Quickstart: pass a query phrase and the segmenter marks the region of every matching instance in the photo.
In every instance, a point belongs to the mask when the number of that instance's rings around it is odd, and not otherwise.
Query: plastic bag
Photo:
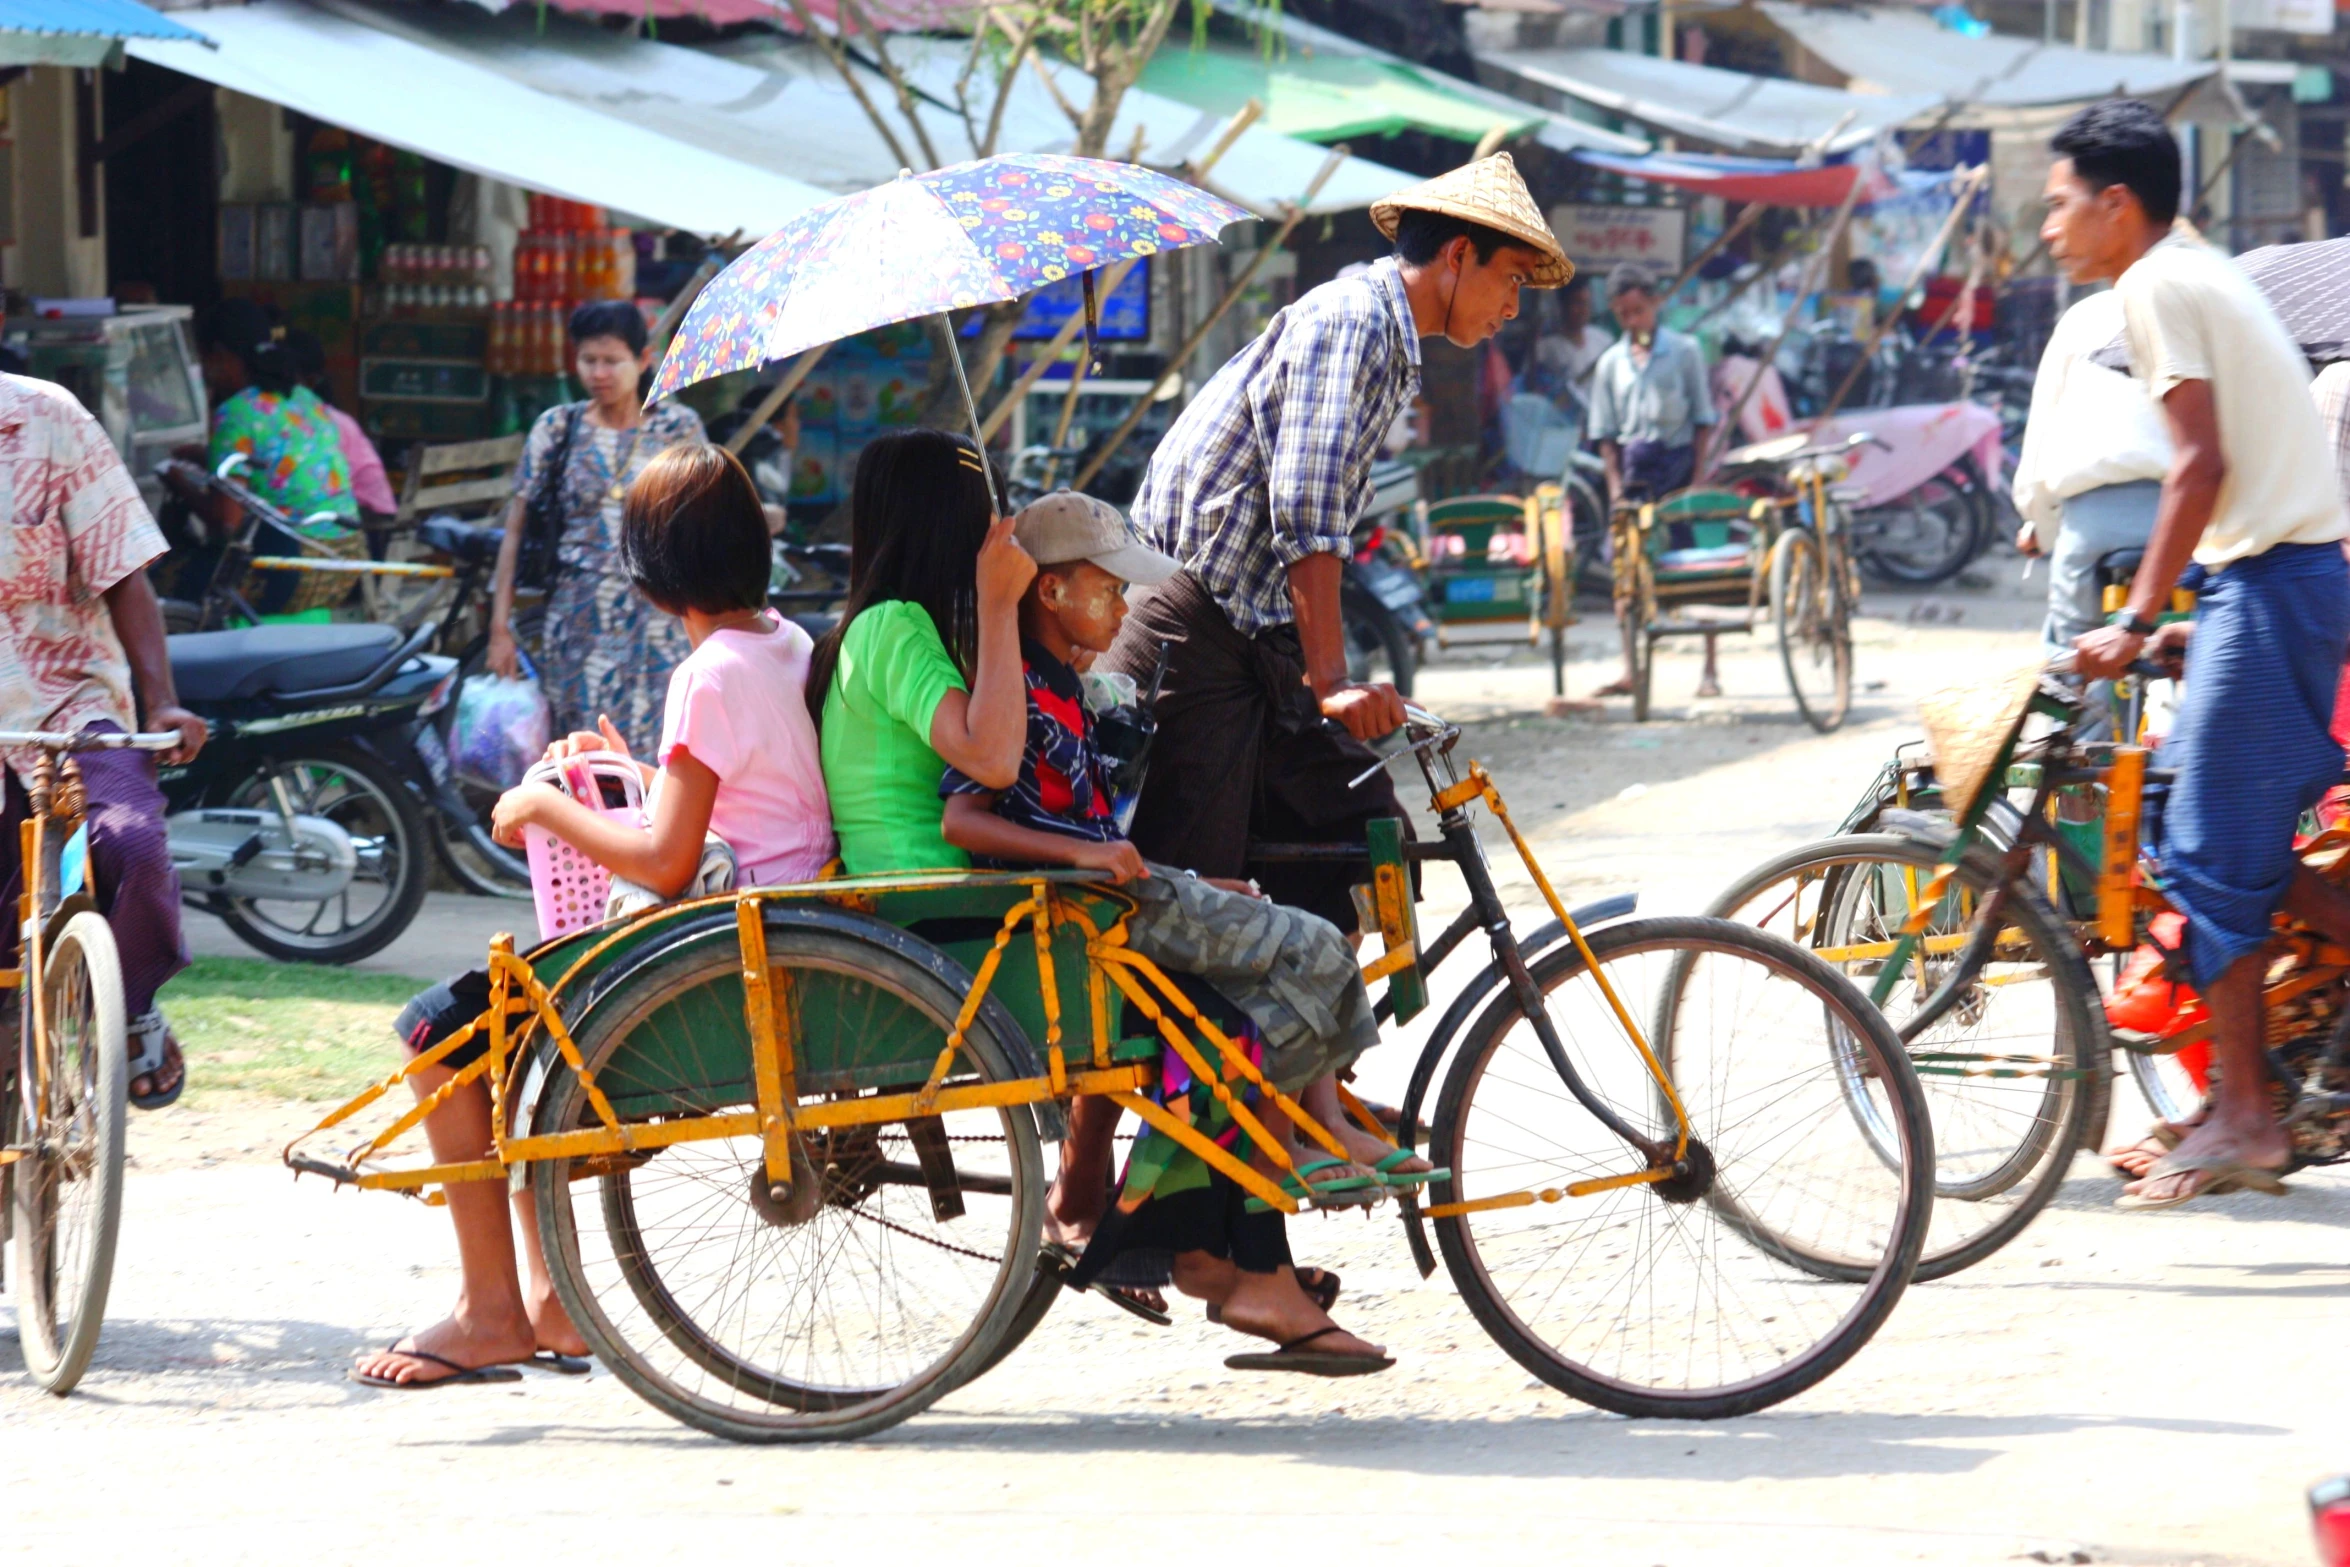
[[[534,670],[525,659],[521,678],[510,679],[486,672],[467,679],[460,689],[450,733],[451,766],[461,779],[475,786],[502,792],[515,785],[544,754],[551,740],[551,711]]]

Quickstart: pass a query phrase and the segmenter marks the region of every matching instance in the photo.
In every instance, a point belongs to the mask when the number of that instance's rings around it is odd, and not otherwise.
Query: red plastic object
[[[2350,1567],[2350,1476],[2337,1476],[2313,1486],[2308,1493],[2313,1528],[2321,1567]]]

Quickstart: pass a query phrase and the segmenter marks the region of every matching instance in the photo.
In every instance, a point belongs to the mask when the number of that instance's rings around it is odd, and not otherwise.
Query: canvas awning
[[[1963,104],[2016,108],[2171,92],[2212,75],[2215,62],[2182,62],[2154,54],[2094,51],[2004,34],[1967,35],[1944,28],[1923,12],[1888,8],[1834,9],[1763,0],[1759,7],[1775,26],[1847,80],[1851,92],[1868,95],[1930,95]]]
[[[1263,104],[1267,129],[1321,143],[1413,130],[1473,144],[1492,132],[1511,138],[1543,126],[1549,117],[1528,103],[1501,109],[1452,94],[1414,65],[1282,49],[1272,53],[1219,41],[1194,48],[1172,42],[1154,57],[1139,80],[1146,89],[1198,108],[1229,115],[1253,98]]]
[[[1734,152],[1751,154],[1834,153],[1870,142],[1883,130],[1938,111],[1942,99],[1926,93],[1867,96],[1606,48],[1496,51],[1478,54],[1479,67],[1539,93],[1554,94]]]
[[[203,47],[212,45],[206,35],[133,0],[0,0],[0,68],[42,65],[81,68],[110,68],[119,65],[128,38],[174,40]]]
[[[1150,71],[1169,71],[1153,88],[1199,107],[1229,112],[1252,95],[1268,107],[1268,127],[1310,140],[1337,141],[1345,135],[1417,130],[1476,143],[1497,127],[1506,138],[1526,135],[1555,150],[1570,153],[1587,148],[1625,153],[1646,151],[1644,139],[1610,130],[1543,103],[1539,95],[1514,92],[1440,73],[1253,0],[1210,0],[1215,10],[1237,23],[1264,46],[1210,43],[1208,51],[1192,51],[1172,42],[1152,61]],[[1206,82],[1198,92],[1177,85],[1182,56],[1218,51],[1247,58],[1258,71],[1258,85],[1234,98],[1230,94],[1242,67],[1237,59],[1211,100]],[[1291,126],[1278,123],[1283,97],[1295,119]],[[1308,129],[1315,115],[1325,116],[1320,129]],[[1395,116],[1390,122],[1375,118],[1383,110]]]
[[[1756,202],[1781,206],[1825,208],[1841,205],[1856,179],[1866,181],[1858,205],[1926,190],[1951,178],[1947,172],[1887,174],[1873,159],[1810,166],[1790,161],[1672,153],[1633,157],[1587,152],[1576,154],[1579,161],[1622,175],[1741,203]]]
[[[704,234],[765,233],[833,192],[688,141],[673,140],[534,87],[459,49],[436,48],[409,29],[388,27],[370,7],[308,0],[261,0],[204,13],[216,50],[190,42],[135,39],[127,45],[132,55],[494,179]]]

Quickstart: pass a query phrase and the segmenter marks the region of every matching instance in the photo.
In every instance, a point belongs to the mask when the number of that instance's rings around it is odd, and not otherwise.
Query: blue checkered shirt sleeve
[[[1267,493],[1270,509],[1269,545],[1275,563],[1283,569],[1314,553],[1346,553],[1371,463],[1388,426],[1397,384],[1390,332],[1382,319],[1362,314],[1329,312],[1310,318],[1286,335],[1270,376],[1252,387],[1259,429],[1268,435]]]

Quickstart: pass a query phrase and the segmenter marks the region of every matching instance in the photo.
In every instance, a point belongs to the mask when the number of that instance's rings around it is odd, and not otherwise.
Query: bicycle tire
[[[1838,729],[1849,712],[1852,684],[1852,650],[1848,603],[1827,579],[1827,564],[1819,541],[1807,527],[1787,529],[1773,545],[1770,561],[1770,593],[1774,628],[1783,670],[1800,715],[1815,732],[1826,734]],[[1816,686],[1822,673],[1828,676],[1827,690],[1806,692],[1807,679]]]
[[[100,915],[86,910],[73,914],[49,940],[42,980],[50,1033],[36,1040],[28,1019],[19,1077],[20,1137],[31,1152],[13,1166],[14,1287],[21,1352],[36,1384],[59,1397],[71,1391],[85,1373],[99,1342],[117,1245],[124,1177],[128,1070],[127,1020],[118,952],[110,928]],[[34,1088],[43,1081],[50,1086],[45,1105]]]
[[[677,1420],[731,1440],[758,1443],[847,1440],[903,1422],[986,1369],[1027,1300],[1042,1223],[1044,1178],[1034,1119],[1025,1107],[963,1113],[978,1136],[962,1148],[1000,1149],[1007,1200],[998,1207],[1000,1250],[992,1261],[961,1243],[986,1244],[986,1221],[946,1242],[928,1209],[869,1201],[903,1187],[870,1179],[892,1122],[850,1130],[806,1159],[819,1196],[803,1217],[785,1218],[760,1210],[752,1181],[765,1182],[757,1136],[683,1144],[580,1174],[594,1184],[602,1232],[583,1231],[571,1158],[531,1166],[543,1242],[558,1296],[589,1345],[628,1387]],[[578,1028],[577,1045],[602,1089],[645,1116],[748,1104],[749,1082],[701,1074],[710,1033],[684,1023],[695,997],[741,1024],[740,952],[731,922],[653,955],[599,996]],[[962,999],[939,977],[879,940],[769,916],[770,967],[790,973],[801,997],[823,984],[870,998],[870,1018],[898,1020],[909,1007],[946,1037]],[[833,1313],[848,1290],[847,1314],[885,1315],[849,1276],[908,1236],[943,1255],[978,1257],[984,1269],[924,1281],[924,1306],[958,1293],[968,1305],[936,1307],[940,1322],[879,1322],[821,1349],[816,1312]],[[777,1290],[728,1274],[700,1295],[686,1271],[693,1250],[710,1244],[725,1266],[790,1271],[793,1240],[845,1236],[861,1218],[879,1239],[862,1256],[824,1255]],[[533,1121],[540,1133],[596,1124],[577,1074],[555,1065]],[[1007,1081],[1018,1075],[983,1013],[965,1034],[966,1081]],[[909,1351],[899,1375],[818,1375],[821,1355],[886,1357],[924,1331],[934,1347]],[[677,1088],[674,1069],[630,1068],[631,1051],[682,1048],[691,1088]],[[798,1367],[781,1364],[796,1330],[805,1349]],[[738,1072],[748,1046],[736,1035],[727,1058]],[[664,1228],[661,1203],[692,1217]],[[655,1177],[710,1194],[664,1192]],[[709,1321],[708,1300],[720,1301],[721,1319]],[[772,1309],[773,1324],[750,1320]]]
[[[1923,1282],[1948,1277],[1995,1254],[2033,1221],[2059,1191],[2076,1153],[2101,1135],[2108,1113],[2111,1065],[2095,980],[2070,928],[2033,888],[2017,889],[2003,969],[1930,1033],[1904,1046],[1914,1060],[1923,1060],[1937,1153],[1935,1218],[1916,1275]],[[1855,930],[1856,900],[1874,881],[1855,872],[1876,865],[1902,875],[1905,917],[1908,880],[1930,877],[1943,851],[1929,841],[1896,833],[1857,833],[1832,838],[1777,855],[1733,883],[1706,909],[1709,917],[1763,919],[1760,928],[1817,950],[1890,939],[1885,930]],[[1960,864],[1951,897],[1980,896],[1999,877],[1996,861],[1978,853]],[[2027,1086],[2034,1079],[1982,1075],[2001,1068],[1994,1056],[2031,1056],[2048,1071],[2036,1100]],[[2014,1034],[2011,1049],[1983,1049],[2008,1036],[1982,1033],[1996,1005]],[[1858,987],[1870,984],[1878,970],[1866,958],[1842,965]],[[2026,984],[2035,965],[2047,970],[2046,990]],[[1800,889],[1807,877],[1821,889],[1807,909]],[[2000,1124],[2012,1128],[2013,1145],[1998,1148]]]
[[[1444,1261],[1470,1310],[1502,1349],[1538,1378],[1592,1405],[1631,1417],[1730,1418],[1775,1404],[1818,1383],[1858,1352],[1898,1303],[1924,1242],[1930,1209],[1931,1139],[1921,1091],[1888,1025],[1840,975],[1802,951],[1750,927],[1712,919],[1668,916],[1610,925],[1585,937],[1595,958],[1637,1015],[1655,962],[1664,964],[1666,990],[1653,1012],[1659,1051],[1698,1065],[1695,1046],[1673,1049],[1684,1022],[1703,1010],[1681,1002],[1695,972],[1711,978],[1737,964],[1776,984],[1766,999],[1786,1012],[1761,1049],[1821,1020],[1876,1066],[1910,1159],[1891,1170],[1855,1137],[1831,1151],[1822,1132],[1795,1140],[1806,1170],[1801,1187],[1764,1190],[1776,1166],[1750,1168],[1751,1136],[1786,1139],[1743,1107],[1780,1113],[1801,1094],[1782,1081],[1730,1091],[1727,1078],[1760,1062],[1757,1048],[1728,1049],[1679,1082],[1709,1181],[1545,1197],[1434,1220]],[[1514,991],[1502,990],[1481,1010],[1449,1067],[1433,1123],[1432,1158],[1453,1173],[1429,1193],[1433,1208],[1500,1193],[1472,1189],[1568,1177],[1638,1168],[1634,1156],[1563,1092],[1545,1052],[1511,1040],[1525,1019]],[[1672,1124],[1649,1077],[1588,984],[1582,953],[1561,943],[1529,965],[1535,986],[1589,1089],[1638,1128],[1669,1135]],[[1661,1350],[1649,1315],[1645,1373],[1630,1364],[1643,1351],[1634,1302],[1675,1301],[1679,1281],[1576,1277],[1602,1239],[1626,1254],[1659,1227],[1673,1232],[1654,1260],[1701,1275],[1715,1264],[1737,1273],[1731,1287],[1692,1301],[1685,1334],[1668,1333]],[[1824,1221],[1843,1241],[1795,1232],[1802,1217],[1787,1210],[1837,1165],[1834,1183],[1869,1211]],[[1507,1091],[1562,1105],[1561,1134],[1596,1145],[1593,1155],[1556,1143],[1547,1157],[1529,1151],[1536,1116]],[[1842,1123],[1824,1058],[1808,1039],[1793,1049],[1798,1071],[1815,1079],[1813,1119],[1830,1129]],[[1784,1256],[1792,1244],[1820,1251],[1841,1243],[1856,1278],[1837,1282]],[[1557,1199],[1570,1203],[1557,1244],[1521,1216],[1539,1217]],[[1498,1272],[1539,1250],[1524,1294],[1503,1284]],[[1759,1343],[1775,1360],[1732,1376],[1725,1361]],[[1772,1009],[1751,995],[1728,1012],[1734,1027]],[[1705,1381],[1697,1365],[1710,1337],[1717,1381]],[[1516,1056],[1528,1056],[1529,1084],[1508,1081]],[[1591,1034],[1607,1035],[1605,1059],[1579,1043]],[[1747,1303],[1773,1290],[1769,1318]],[[1555,1260],[1579,1243],[1572,1264]],[[1499,1143],[1478,1129],[1499,1126]]]

